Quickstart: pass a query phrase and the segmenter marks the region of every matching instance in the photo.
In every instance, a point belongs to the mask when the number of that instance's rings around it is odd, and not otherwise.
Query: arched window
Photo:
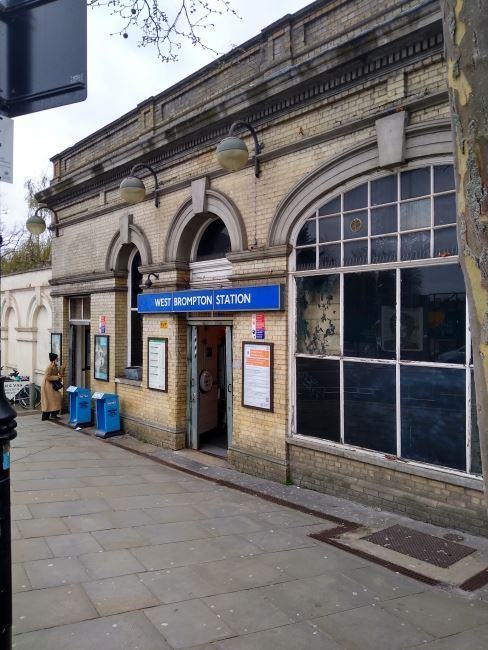
[[[141,291],[142,274],[138,271],[141,264],[141,256],[138,250],[134,247],[129,257],[128,264],[128,366],[142,366],[142,318],[137,309],[137,297]]]
[[[472,362],[464,281],[457,257],[455,186],[453,168],[450,164],[431,164],[367,180],[328,198],[299,228],[295,242],[296,335],[295,340],[296,374],[295,433],[416,461],[472,473],[480,473],[479,445],[476,417],[472,418]]]
[[[231,243],[228,231],[224,223],[221,219],[217,218],[212,221],[207,225],[200,238],[196,252],[195,261],[203,261],[224,258],[227,252],[231,251]]]

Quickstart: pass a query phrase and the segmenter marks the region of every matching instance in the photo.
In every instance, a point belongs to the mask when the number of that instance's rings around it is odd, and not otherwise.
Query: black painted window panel
[[[401,330],[401,359],[412,360],[442,363],[465,363],[466,325],[466,300],[464,280],[458,263],[434,267],[420,267],[401,270],[401,309],[402,313]]]
[[[434,167],[434,191],[435,193],[447,191],[455,189],[454,170],[452,165],[439,165]]]
[[[344,211],[353,210],[367,207],[368,203],[368,191],[367,182],[357,187],[344,193]]]
[[[396,455],[396,391],[395,366],[375,364],[344,362],[344,439],[345,443],[368,449]]]
[[[333,361],[318,359],[297,358],[297,432],[300,434],[338,442],[340,441],[340,374],[339,361]]]
[[[395,202],[397,199],[397,175],[392,175],[372,181],[371,182],[371,206]]]
[[[426,195],[430,194],[431,189],[430,184],[430,167],[426,167],[407,171],[401,173],[401,199],[407,199]]]
[[[404,458],[466,471],[465,409],[465,371],[461,369],[417,367],[401,367],[401,427],[402,455]]]
[[[305,222],[300,231],[298,235],[296,245],[298,246],[312,244],[316,243],[316,222],[314,218],[313,220]]]
[[[344,275],[344,356],[366,358],[391,359],[395,358],[395,328],[385,336],[385,318],[389,325],[392,318],[394,324],[396,283],[394,270],[361,273],[352,273]]]

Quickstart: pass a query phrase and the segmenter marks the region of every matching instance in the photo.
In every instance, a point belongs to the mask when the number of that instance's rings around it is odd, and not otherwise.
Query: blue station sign
[[[282,289],[281,285],[265,285],[240,288],[227,288],[171,292],[163,293],[142,294],[138,295],[138,313],[200,312],[217,311],[253,311],[276,310],[282,309],[282,303],[281,299]]]

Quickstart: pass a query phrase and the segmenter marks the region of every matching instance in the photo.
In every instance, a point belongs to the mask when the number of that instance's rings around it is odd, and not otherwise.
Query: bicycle
[[[31,408],[30,383],[30,376],[20,376],[19,372],[15,369],[7,376],[12,378],[12,380],[4,382],[5,394],[10,403],[13,404],[19,403],[22,408],[27,409]],[[41,391],[39,386],[34,383],[33,388],[34,393],[33,400],[34,409],[38,407],[41,401]]]

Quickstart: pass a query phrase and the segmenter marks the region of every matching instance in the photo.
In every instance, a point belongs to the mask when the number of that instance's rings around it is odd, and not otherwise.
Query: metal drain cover
[[[399,525],[395,525],[362,538],[383,547],[442,568],[446,568],[474,552],[473,548],[427,534]]]

